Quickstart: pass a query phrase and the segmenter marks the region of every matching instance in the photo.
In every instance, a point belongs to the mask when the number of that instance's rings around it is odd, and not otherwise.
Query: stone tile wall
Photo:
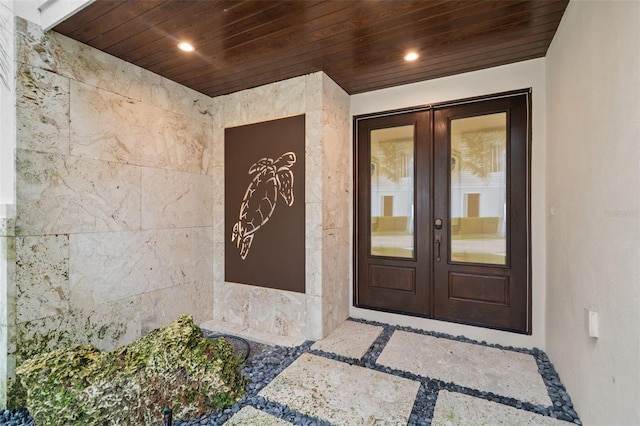
[[[7,394],[7,380],[14,377],[15,365],[15,357],[9,354],[15,353],[15,342],[12,335],[15,331],[15,304],[16,300],[15,287],[15,235],[14,218],[0,218],[0,406],[6,406]]]
[[[322,155],[323,164],[322,185],[322,247],[321,252],[323,257],[322,266],[323,285],[322,298],[323,338],[342,323],[349,315],[349,309],[351,302],[349,298],[350,274],[352,261],[351,228],[353,198],[352,187],[352,148],[350,128],[350,103],[348,94],[324,74],[323,76],[322,143],[323,150]]]
[[[39,27],[18,18],[17,25],[16,200],[15,238],[16,268],[16,316],[15,335],[18,361],[36,351],[70,343],[90,343],[109,350],[185,313],[193,314],[196,321],[210,320],[213,300],[213,141],[214,101],[203,95],[55,33],[43,34]]]
[[[10,376],[15,364],[31,354],[69,344],[90,343],[107,350],[130,341],[185,312],[192,314],[197,322],[214,319],[285,336],[322,339],[349,315],[348,285],[350,264],[351,146],[349,132],[349,96],[323,73],[316,73],[212,99],[56,33],[44,34],[38,26],[17,18],[16,31],[15,219],[4,220],[0,242],[3,280],[0,290],[12,299],[0,305],[0,380]],[[224,170],[224,128],[306,114],[306,148],[306,294],[224,282]],[[0,403],[6,388],[0,382]]]
[[[5,0],[0,0],[0,406],[4,406],[7,398],[7,378],[12,377],[15,366],[15,359],[8,354],[15,351],[11,333],[15,330],[15,237],[14,161],[15,135],[15,81],[14,22],[11,4]]]
[[[305,114],[306,139],[305,144],[305,186],[306,292],[303,294],[227,282],[224,279],[224,245],[226,236],[221,221],[215,227],[214,320],[223,321],[253,329],[287,336],[321,339],[348,317],[348,280],[350,256],[349,241],[349,207],[351,199],[351,146],[349,134],[349,96],[324,74],[320,72],[228,95],[214,100],[223,104],[224,117],[216,124],[214,152],[222,151],[224,144],[224,128]],[[214,210],[222,222],[224,207],[224,191],[222,165],[216,165],[221,171],[213,173],[220,184],[214,187]]]

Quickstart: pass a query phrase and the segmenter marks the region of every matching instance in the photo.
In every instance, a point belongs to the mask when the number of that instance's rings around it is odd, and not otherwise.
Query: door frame
[[[531,200],[531,182],[532,112],[532,88],[523,89],[430,104],[353,116],[353,186],[354,190],[353,197],[353,254],[352,258],[353,276],[352,288],[353,294],[352,302],[354,307],[432,319],[441,321],[466,324],[491,329],[498,329],[520,334],[532,335],[532,275]],[[359,274],[358,269],[358,253],[361,248],[358,239],[358,230],[360,226],[358,215],[360,193],[358,193],[359,179],[357,174],[359,169],[358,142],[358,122],[363,120],[416,112],[423,112],[428,111],[432,113],[438,109],[491,100],[522,95],[526,95],[526,144],[524,148],[526,154],[525,189],[526,240],[524,244],[527,257],[524,261],[526,265],[526,300],[524,309],[526,309],[526,329],[518,330],[488,325],[480,325],[475,323],[434,317],[434,286],[430,289],[429,301],[430,305],[429,309],[430,315],[418,314],[363,305],[359,302],[358,293]],[[430,261],[429,272],[430,278],[434,279],[434,263]],[[434,120],[430,121],[430,139],[434,134]],[[430,155],[433,159],[433,144],[430,148]],[[430,185],[434,185],[433,176],[430,180]],[[433,216],[433,206],[430,212]],[[428,234],[432,234],[430,229]]]

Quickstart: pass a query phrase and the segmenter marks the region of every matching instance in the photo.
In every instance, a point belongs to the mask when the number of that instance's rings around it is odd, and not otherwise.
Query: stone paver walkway
[[[530,355],[512,351],[401,331],[396,331],[377,360],[379,364],[425,377],[429,377],[471,388],[506,396],[535,404],[552,405],[544,383],[539,373],[535,359]]]
[[[561,385],[557,376],[544,380],[539,371],[548,370],[549,366],[539,366],[540,358],[547,358],[541,352],[500,348],[434,335],[430,333],[349,319],[325,339],[306,347],[302,354],[275,377],[257,396],[262,400],[301,414],[306,419],[304,424],[317,424],[308,420],[315,418],[322,424],[353,426],[362,425],[521,425],[566,426],[581,423],[578,419],[571,419],[574,423],[553,418],[572,407],[567,394],[563,393],[564,400],[557,395]],[[244,406],[226,424],[232,425],[283,425],[291,423],[250,406]]]

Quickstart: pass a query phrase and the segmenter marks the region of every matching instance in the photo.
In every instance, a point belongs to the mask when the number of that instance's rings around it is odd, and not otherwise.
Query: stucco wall
[[[304,294],[228,282],[224,281],[224,242],[230,236],[224,235],[224,201],[223,156],[216,156],[215,168],[216,184],[214,190],[215,244],[214,319],[258,331],[299,338],[320,339],[347,318],[349,301],[346,284],[349,264],[349,221],[348,208],[351,195],[350,184],[350,152],[348,114],[349,96],[322,72],[311,74],[235,93],[214,99],[214,103],[221,105],[223,113],[214,130],[214,152],[222,152],[224,145],[224,128],[238,126],[305,114],[305,219],[306,281]]]
[[[15,338],[17,359],[37,351],[65,344],[89,342],[107,350],[129,341],[187,311],[199,322],[209,318],[213,296],[213,210],[212,124],[215,112],[210,98],[55,33],[44,34],[36,25],[17,19],[16,201],[15,242],[16,259]]]
[[[640,222],[640,2],[571,1],[547,55],[548,130],[547,175],[547,287],[547,350],[586,425],[640,425]],[[587,310],[598,312],[600,338],[588,337]]]
[[[351,96],[351,112],[352,116],[455,100],[532,87],[532,156],[531,163],[532,173],[531,180],[532,275],[533,307],[532,336],[517,334],[444,322],[385,313],[355,308],[351,308],[350,314],[355,317],[365,318],[457,335],[464,335],[470,338],[511,346],[545,348],[545,211],[544,207],[545,199],[545,89],[544,58],[504,66],[397,87]]]

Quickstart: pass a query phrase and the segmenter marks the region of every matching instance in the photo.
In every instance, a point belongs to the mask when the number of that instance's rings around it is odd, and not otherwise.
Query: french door
[[[356,117],[354,121],[356,152],[355,305],[359,307],[396,312],[526,333],[530,331],[529,168],[529,92],[515,92],[408,111]]]

